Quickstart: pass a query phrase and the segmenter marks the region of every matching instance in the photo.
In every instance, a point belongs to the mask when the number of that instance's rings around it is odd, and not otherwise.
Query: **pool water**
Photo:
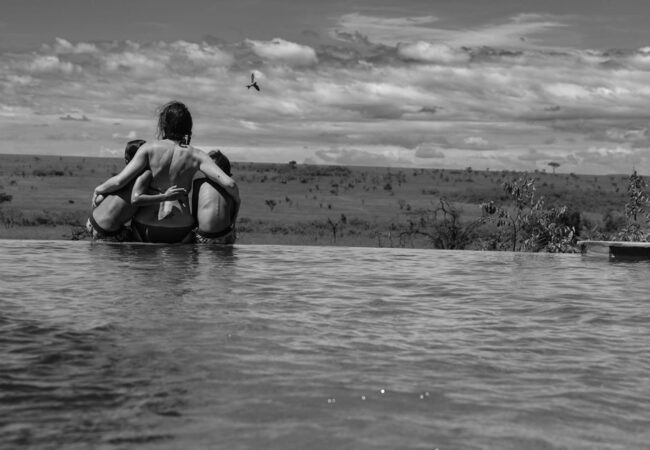
[[[648,448],[650,437],[650,262],[614,263],[605,258],[571,255],[367,248],[238,245],[232,248],[190,246],[116,245],[87,242],[0,240],[0,448],[63,448],[388,449],[542,449]]]

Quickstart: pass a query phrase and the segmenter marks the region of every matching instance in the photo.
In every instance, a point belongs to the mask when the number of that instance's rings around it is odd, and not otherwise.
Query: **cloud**
[[[346,33],[351,34],[358,32],[368,37],[371,41],[388,45],[396,45],[401,42],[410,43],[421,41],[434,43],[443,43],[452,47],[473,46],[508,46],[515,45],[520,46],[533,47],[536,42],[534,38],[538,34],[549,33],[566,25],[551,16],[537,15],[520,15],[509,18],[504,23],[479,26],[468,29],[454,29],[431,26],[439,21],[433,16],[395,18],[381,18],[354,13],[343,15],[331,32],[335,38],[337,34]]]
[[[67,121],[89,122],[90,120],[85,114],[73,113],[69,114],[67,114],[63,116],[59,117],[60,120]]]
[[[102,56],[101,59],[106,70],[110,72],[127,73],[137,76],[155,76],[165,72],[166,66],[170,60],[170,55],[165,53],[153,54],[151,52],[129,51],[117,53],[110,53]]]
[[[542,160],[550,161],[554,159],[552,156],[546,153],[540,153],[537,149],[533,148],[528,150],[526,153],[518,156],[518,159],[522,161],[527,161],[536,162]]]
[[[27,72],[35,74],[58,73],[69,74],[81,71],[81,68],[68,61],[62,61],[55,55],[44,55],[40,56],[37,56],[30,61],[25,68],[26,68]]]
[[[71,54],[94,53],[98,51],[97,45],[90,43],[81,42],[74,44],[64,39],[56,37],[54,44],[50,47],[54,54],[66,54],[73,53]],[[47,44],[44,46],[46,50],[50,48]]]
[[[627,171],[634,165],[639,162],[645,161],[647,164],[647,157],[640,152],[623,146],[617,146],[615,147],[591,147],[587,150],[575,152],[575,156],[579,159],[581,165],[601,166],[607,169],[608,173],[612,173],[617,169],[621,171]]]
[[[479,136],[470,136],[463,139],[462,143],[458,145],[459,148],[471,150],[492,150],[496,148],[494,145],[490,144],[490,142],[484,138]]]
[[[132,140],[136,139],[138,136],[137,132],[134,130],[130,130],[127,134],[119,133],[113,133],[112,136],[113,139],[122,141],[125,140],[129,141]]]
[[[234,56],[214,46],[203,43],[194,43],[183,41],[177,41],[167,45],[172,54],[170,60],[178,59],[181,64],[190,64],[193,69],[202,68],[206,68],[224,66],[230,66],[234,61]],[[166,45],[162,42],[161,47]]]
[[[424,146],[417,149],[414,155],[418,158],[427,159],[440,159],[445,158],[445,154],[439,148],[431,147]]]
[[[246,41],[256,55],[267,60],[279,62],[297,66],[305,66],[312,65],[318,62],[315,50],[308,46],[297,44],[280,38],[276,38],[270,41],[264,41],[248,40]]]
[[[314,155],[322,161],[328,163],[347,165],[376,166],[381,166],[390,165],[398,161],[398,155],[390,151],[385,151],[381,153],[372,152],[354,149],[331,149],[327,150],[317,150]]]
[[[53,128],[72,128],[82,114],[93,120],[83,126],[109,149],[131,129],[146,137],[154,133],[156,107],[174,98],[186,102],[195,117],[195,141],[214,147],[256,148],[250,159],[266,154],[273,158],[271,149],[307,145],[311,148],[334,148],[320,153],[322,161],[359,164],[408,164],[408,158],[419,158],[417,164],[454,164],[502,168],[551,154],[559,162],[563,154],[594,160],[620,157],[616,152],[580,154],[588,149],[622,148],[632,151],[650,148],[647,106],[650,102],[650,90],[644,58],[650,57],[649,49],[605,50],[548,49],[533,46],[530,39],[520,47],[465,47],[420,37],[412,41],[378,43],[373,30],[394,30],[436,32],[454,37],[434,18],[361,21],[356,15],[353,19],[373,29],[338,29],[339,41],[319,46],[315,35],[310,46],[283,40],[228,42],[212,39],[201,42],[148,42],[117,41],[86,43],[58,39],[36,51],[0,53],[0,114],[6,123],[0,131],[15,129],[17,124],[43,123]],[[507,19],[506,24],[522,26],[554,20],[544,16],[526,16]],[[252,71],[263,88],[260,93],[245,89]],[[608,170],[594,162],[583,170]],[[116,131],[115,123],[123,123],[127,131]],[[641,153],[631,153],[637,160],[646,161]],[[485,23],[474,29],[495,27]],[[33,135],[44,138],[44,130]]]
[[[453,49],[447,45],[443,44],[434,44],[422,41],[410,44],[403,44],[401,43],[397,45],[397,53],[400,58],[407,60],[426,62],[431,63],[452,64],[465,63],[469,61],[470,57],[466,52]]]

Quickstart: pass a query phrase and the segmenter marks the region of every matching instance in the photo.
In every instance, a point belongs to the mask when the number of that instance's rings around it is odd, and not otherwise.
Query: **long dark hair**
[[[157,139],[167,139],[185,144],[189,144],[192,133],[192,128],[193,124],[192,117],[188,109],[183,103],[176,101],[171,101],[160,108],[158,114]]]

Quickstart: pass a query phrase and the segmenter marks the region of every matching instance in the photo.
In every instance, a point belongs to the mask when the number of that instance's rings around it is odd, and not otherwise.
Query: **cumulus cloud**
[[[136,130],[132,130],[125,134],[121,133],[114,133],[112,134],[112,138],[116,140],[133,140],[137,138],[138,136]]]
[[[494,145],[490,144],[490,142],[483,137],[477,136],[470,136],[465,138],[464,138],[462,142],[459,146],[460,148],[472,150],[488,150],[495,149]]]
[[[229,43],[212,39],[207,42],[150,42],[112,41],[89,44],[58,39],[34,52],[0,54],[1,116],[12,122],[41,123],[72,128],[75,123],[59,121],[72,111],[81,111],[93,120],[83,125],[105,140],[102,144],[110,149],[114,139],[130,138],[113,125],[119,122],[132,129],[153,134],[155,109],[172,98],[186,102],[195,116],[197,139],[213,145],[255,146],[261,155],[271,142],[277,149],[288,143],[338,149],[320,152],[322,162],[369,164],[377,154],[375,164],[402,164],[398,151],[406,158],[420,158],[419,164],[440,163],[479,166],[477,160],[494,169],[552,155],[556,161],[565,153],[594,161],[621,156],[617,153],[579,152],[617,146],[630,151],[650,148],[647,106],[650,102],[650,85],[644,59],[650,56],[648,48],[622,51],[561,49],[494,47],[461,48],[456,41],[434,40],[433,36],[454,37],[450,30],[441,30],[435,18],[378,20],[354,16],[347,18],[346,27],[338,30],[337,45],[309,46],[280,39]],[[377,30],[387,34],[400,29],[425,32],[412,41],[377,43]],[[531,24],[548,23],[548,31],[555,20],[544,16],[523,16],[505,20],[507,25],[534,28]],[[263,86],[261,94],[245,88],[252,71]],[[496,25],[488,25],[474,27],[479,31]],[[645,162],[641,153],[629,154]],[[82,116],[71,115],[68,120],[79,120]],[[528,152],[532,144],[538,153]]]
[[[317,150],[314,155],[322,161],[328,163],[347,165],[376,166],[381,166],[390,165],[398,161],[399,158],[394,151],[383,151],[380,153],[354,149],[330,149],[328,150]]]
[[[432,147],[425,146],[417,148],[415,155],[417,158],[428,159],[440,159],[445,158],[445,153],[438,148]]]
[[[527,161],[536,162],[541,160],[545,160],[549,161],[554,160],[552,156],[546,153],[540,152],[536,148],[532,148],[527,150],[527,152],[518,156],[518,159],[522,161]]]
[[[399,57],[406,60],[419,61],[431,63],[453,64],[458,63],[465,63],[469,61],[470,55],[461,50],[455,50],[447,45],[438,43],[434,44],[422,41],[410,44],[398,44],[397,49],[397,53]]]
[[[602,167],[606,169],[607,173],[624,172],[628,172],[635,165],[642,162],[646,166],[648,162],[646,156],[637,150],[633,150],[624,146],[619,146],[613,147],[591,147],[586,150],[575,152],[575,156],[579,159],[582,166]]]
[[[68,61],[61,61],[57,55],[39,55],[32,59],[28,64],[26,68],[28,72],[36,74],[51,73],[58,73],[69,74],[81,71],[81,68]]]
[[[58,118],[61,120],[68,121],[89,122],[90,120],[85,114],[75,113],[69,113],[62,116]]]
[[[566,25],[552,17],[541,15],[520,15],[509,18],[503,23],[484,25],[469,29],[452,29],[432,26],[438,20],[431,16],[396,18],[381,18],[354,13],[342,16],[331,32],[333,36],[342,32],[352,33],[357,32],[367,36],[371,41],[389,45],[395,45],[401,42],[441,42],[453,47],[470,46],[533,46],[535,35],[551,32]],[[522,41],[522,37],[530,37]]]
[[[102,57],[102,61],[106,70],[110,72],[128,72],[135,75],[154,75],[164,73],[167,64],[170,58],[168,54],[152,54],[141,52],[134,52],[128,51],[126,52],[114,53],[108,54]]]
[[[297,66],[306,66],[314,64],[318,61],[315,50],[311,47],[284,40],[280,38],[276,38],[270,41],[264,41],[248,40],[246,41],[251,47],[255,54],[262,58],[270,60]]]
[[[93,53],[99,50],[96,45],[91,43],[80,42],[74,44],[64,39],[56,37],[54,44],[50,47],[55,54],[66,54],[73,53],[71,54]],[[45,45],[44,48],[49,50],[50,46],[49,45]]]
[[[194,43],[183,41],[178,41],[168,45],[169,50],[171,50],[173,56],[179,59],[184,63],[190,63],[193,68],[206,68],[218,66],[230,66],[234,61],[233,55],[224,51],[217,47],[209,45],[205,43]],[[162,43],[159,45],[163,46],[166,44]]]

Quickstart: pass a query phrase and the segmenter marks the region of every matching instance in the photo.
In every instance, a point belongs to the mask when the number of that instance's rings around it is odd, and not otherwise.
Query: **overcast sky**
[[[546,169],[552,160],[561,164],[559,172],[594,173],[650,173],[650,25],[650,2],[633,0],[604,1],[592,0],[489,0],[345,0],[223,0],[1,0],[0,15],[0,153],[22,153],[101,156],[121,154],[127,139],[153,139],[156,107],[172,99],[186,102],[194,117],[194,144],[206,150],[220,148],[235,161],[258,161],[422,167],[531,170]],[[253,72],[262,91],[245,89]]]

